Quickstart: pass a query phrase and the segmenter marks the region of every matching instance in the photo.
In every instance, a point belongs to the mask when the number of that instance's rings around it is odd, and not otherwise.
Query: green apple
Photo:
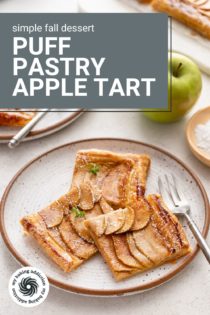
[[[171,97],[172,101],[172,111],[167,113],[168,112],[157,112],[159,113],[151,112],[145,112],[144,115],[150,119],[157,122],[164,123],[173,122],[178,120],[184,116],[192,107],[196,102],[200,94],[202,87],[202,81],[201,74],[197,65],[190,59],[182,54],[173,52],[172,55],[172,63],[170,67],[170,59],[168,66],[168,96],[169,94],[168,103],[170,99],[170,91],[172,93]],[[170,81],[172,85],[171,90],[170,87]]]

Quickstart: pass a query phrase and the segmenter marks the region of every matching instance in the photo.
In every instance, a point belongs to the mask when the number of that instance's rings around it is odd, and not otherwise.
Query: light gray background
[[[0,261],[1,271],[0,294],[0,315],[19,315],[55,315],[59,314],[66,315],[128,315],[208,315],[210,307],[210,268],[200,252],[190,266],[183,271],[179,276],[159,288],[134,296],[110,299],[100,298],[91,298],[73,295],[51,287],[47,300],[37,308],[30,310],[23,309],[12,302],[7,291],[8,280],[11,275],[19,266],[10,255],[0,237]],[[59,133],[43,139],[23,144],[14,151],[10,151],[5,145],[0,145],[0,162],[1,168],[0,195],[11,178],[26,162],[49,149],[61,144],[87,137],[125,137],[150,143],[161,146],[183,160],[195,171],[202,181],[210,198],[210,171],[193,156],[187,146],[184,135],[186,120],[170,125],[158,125],[147,120],[139,114],[133,113],[87,113],[75,123]],[[61,11],[76,10],[76,0],[38,0],[34,1],[22,0],[5,0],[0,3],[0,10],[21,10],[48,11],[52,10]],[[203,89],[201,97],[196,106],[187,118],[200,108],[209,105],[210,95],[210,78],[203,74]],[[207,240],[210,245],[210,234]]]
[[[0,50],[0,61],[1,77],[5,77],[0,86],[0,107],[16,108],[24,106],[26,108],[43,107],[75,108],[75,103],[79,108],[168,108],[168,19],[166,15],[160,14],[79,14],[62,14],[0,14],[0,40],[3,44]],[[46,58],[75,57],[95,57],[97,61],[102,57],[106,58],[101,70],[100,78],[108,78],[110,82],[104,84],[104,97],[99,96],[98,89],[98,84],[93,82],[93,78],[97,78],[93,67],[90,62],[89,70],[91,74],[86,77],[83,73],[78,78],[87,78],[87,96],[61,96],[61,88],[51,92],[51,96],[45,96],[45,89],[35,92],[35,96],[25,96],[19,93],[16,97],[12,96],[18,77],[23,79],[29,92],[29,78],[28,74],[29,68],[19,71],[19,76],[13,76],[13,57],[23,57],[31,64],[34,57],[39,58],[44,70]],[[64,50],[64,54],[59,56],[56,49],[51,50],[50,56],[45,56],[45,52],[37,56],[29,53],[28,48],[19,51],[18,56],[13,56],[13,38],[18,36],[27,38],[33,36],[36,49],[38,37],[71,37],[71,47]],[[126,92],[126,78],[155,78],[156,82],[151,82],[151,96],[146,96],[146,82],[140,82],[140,96],[120,96],[117,92],[114,96],[108,97],[114,78],[119,78]],[[95,31],[78,33],[68,32],[45,32],[44,25],[59,24],[59,30],[62,25],[95,25]],[[40,76],[35,73],[32,78],[41,78],[45,82],[44,77],[66,79],[67,91],[73,92],[75,73],[75,64],[71,62],[72,75],[64,77],[64,63],[59,63],[60,73],[56,76]],[[23,32],[12,32],[12,25],[39,25],[43,26],[43,31],[30,34]]]

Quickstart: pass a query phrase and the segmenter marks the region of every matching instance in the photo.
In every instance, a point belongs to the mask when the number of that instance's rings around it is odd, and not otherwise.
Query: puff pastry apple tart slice
[[[35,113],[33,112],[28,112],[21,110],[17,111],[0,111],[0,126],[1,126],[20,127],[25,125],[34,117]]]
[[[152,3],[153,8],[158,11],[167,13],[168,14],[179,21],[193,29],[205,37],[210,38],[210,0],[153,0]]]
[[[69,272],[75,269],[98,251],[95,245],[88,242],[79,236],[72,226],[70,216],[72,210],[69,206],[71,202],[71,193],[68,193],[61,197],[45,208],[37,213],[26,216],[21,219],[21,223],[26,233],[31,235],[45,252],[60,268],[66,272]],[[78,210],[74,212],[74,216],[79,218],[82,212]]]
[[[110,223],[105,234],[109,235],[114,231],[117,233],[122,233],[128,230],[134,225],[137,211],[135,207],[136,202],[143,196],[145,189],[146,179],[149,167],[150,161],[146,155],[118,154],[106,151],[92,150],[87,151],[81,151],[77,153],[71,188],[69,192],[44,209],[35,214],[24,217],[21,221],[25,231],[29,234],[33,236],[46,253],[65,271],[69,272],[91,257],[97,250],[89,231],[84,224],[84,220],[99,216],[104,212],[110,212]],[[115,216],[115,209],[123,207],[124,209],[127,204],[129,210],[123,209],[123,215],[120,222],[117,227],[111,226]],[[145,217],[141,225],[146,223]],[[133,202],[133,208],[129,206]]]
[[[72,182],[70,190],[72,197],[72,207],[77,207],[85,212],[85,217],[76,220],[72,212],[70,215],[71,222],[76,232],[84,239],[89,242],[93,241],[88,230],[83,223],[85,219],[104,213],[113,212],[117,209],[122,208],[129,207],[129,215],[123,224],[119,226],[118,233],[122,233],[128,230],[132,227],[135,231],[136,226],[146,224],[149,219],[149,211],[143,213],[142,200],[145,190],[147,176],[150,164],[150,160],[148,156],[140,154],[122,154],[101,150],[85,150],[77,153]],[[111,225],[109,230],[106,231],[111,234]]]
[[[150,212],[149,208],[144,207],[144,197],[147,176],[148,174],[150,163],[150,159],[147,155],[135,154],[119,154],[108,151],[96,150],[89,150],[85,151],[80,151],[77,153],[71,188],[70,190],[72,195],[72,205],[80,208],[89,216],[89,210],[99,206],[101,210],[104,213],[112,212],[120,208],[129,208],[132,214],[119,229],[118,233],[122,233],[131,228],[135,230],[147,224],[150,216]],[[84,234],[81,229],[82,225],[81,223],[79,234],[85,236],[86,232]],[[77,231],[79,226],[73,222],[72,223]]]
[[[118,230],[114,231],[113,226],[117,228],[121,223],[122,216],[126,217],[129,213],[129,209],[121,209],[116,211],[114,217],[110,220],[110,213],[99,216],[85,221],[85,224],[94,240],[99,250],[112,272],[115,279],[120,280],[127,278],[134,274],[156,267],[166,262],[172,261],[181,257],[190,252],[190,247],[183,229],[175,215],[168,209],[159,195],[149,195],[145,201],[149,206],[151,210],[151,214],[150,219],[146,226],[138,230],[116,235]],[[108,230],[111,224],[112,234],[107,234],[107,228]]]

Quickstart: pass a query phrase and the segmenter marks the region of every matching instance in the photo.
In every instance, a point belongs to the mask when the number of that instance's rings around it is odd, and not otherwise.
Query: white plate
[[[75,158],[76,152],[81,149],[90,149],[94,148],[110,150],[118,152],[146,153],[150,155],[152,163],[147,185],[147,192],[157,193],[157,178],[158,174],[173,172],[181,184],[183,191],[191,205],[192,215],[199,228],[203,231],[203,235],[207,234],[209,222],[208,200],[205,192],[201,184],[195,175],[181,162],[171,155],[158,148],[141,143],[129,140],[111,139],[91,139],[72,143],[56,148],[37,158],[25,166],[12,180],[4,194],[1,205],[1,222],[2,234],[5,242],[9,249],[17,260],[22,264],[36,266],[46,273],[52,283],[58,287],[74,292],[92,295],[114,295],[131,294],[155,287],[169,280],[187,265],[195,255],[197,251],[196,243],[192,236],[191,232],[184,225],[188,238],[193,249],[192,254],[180,259],[175,263],[166,264],[150,271],[139,274],[127,280],[117,283],[112,277],[110,272],[100,256],[98,255],[91,259],[77,270],[69,274],[63,272],[41,251],[32,238],[23,236],[22,230],[19,222],[20,218],[26,215],[37,211],[51,202],[69,189]]]
[[[72,111],[66,111],[64,112],[60,110],[53,111],[48,113],[42,118],[28,135],[29,136],[25,137],[23,141],[27,141],[36,139],[49,135],[58,131],[70,124],[81,115],[84,111],[80,109],[76,109]],[[0,143],[8,143],[11,138],[21,129],[19,128],[15,128],[4,126],[0,126]]]

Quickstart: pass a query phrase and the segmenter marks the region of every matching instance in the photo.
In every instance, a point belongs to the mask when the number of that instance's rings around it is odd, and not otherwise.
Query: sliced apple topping
[[[101,208],[103,213],[105,214],[110,212],[114,211],[114,210],[102,196],[99,202]]]
[[[121,228],[114,233],[117,233],[115,234],[124,233],[130,230],[134,222],[135,218],[135,213],[133,209],[129,207],[127,209],[126,207],[125,216],[125,221]]]
[[[209,5],[209,0],[186,0],[189,2],[192,4],[193,4],[194,7],[203,9],[207,7],[208,9]]]
[[[151,221],[147,226],[146,228],[136,232],[133,232],[133,235],[137,248],[143,253],[153,262],[156,264],[158,264],[165,260],[169,255],[169,253],[163,242],[163,241],[159,235],[158,231],[152,226]]]
[[[89,210],[93,208],[94,204],[94,196],[93,191],[91,186],[87,181],[86,183],[82,183],[80,186],[80,191],[81,193],[79,207],[84,210]]]
[[[206,11],[210,11],[210,3],[208,0],[203,6],[202,4],[201,10]]]
[[[57,244],[61,246],[61,248],[65,250],[68,254],[70,254],[73,261],[72,269],[76,269],[82,262],[81,258],[78,257],[72,254],[67,246],[63,240],[59,231],[58,227],[55,227],[47,229],[48,233]]]
[[[75,167],[72,180],[72,186],[70,187],[75,187],[73,186],[79,187],[83,182],[86,174],[86,170],[84,166],[77,165],[77,159],[76,162]]]
[[[152,261],[150,260],[137,248],[136,243],[133,237],[133,233],[127,233],[126,235],[127,243],[129,247],[131,254],[132,252],[133,257],[137,259],[143,267],[148,268],[152,267],[154,265]]]
[[[89,231],[85,225],[84,222],[87,218],[92,218],[97,216],[101,214],[101,210],[99,206],[99,205],[96,204],[91,210],[85,212],[85,216],[81,218],[74,216],[76,215],[72,212],[70,212],[69,218],[74,229],[78,234],[81,237],[85,240],[90,243],[93,243],[92,237],[90,235]]]
[[[100,237],[102,234],[108,235],[116,233],[123,233],[127,231],[128,231],[132,224],[134,218],[134,214],[133,209],[129,209],[125,208],[126,209],[119,209],[115,211],[112,211],[108,213],[86,221],[88,223],[85,223],[87,227],[92,229],[96,235]]]
[[[87,241],[87,242],[92,243],[93,243],[93,241],[90,235],[88,230],[85,226],[84,224],[85,218],[76,218],[76,216],[71,212],[69,216],[71,223],[74,229],[80,237]]]
[[[132,207],[135,213],[135,217],[134,222],[131,228],[131,230],[136,231],[140,230],[138,229],[143,229],[149,222],[152,212],[150,206],[146,200],[142,197],[142,198],[136,201],[136,202],[135,204],[134,202]]]
[[[127,187],[126,191],[127,201],[129,203],[135,202],[137,200],[143,197],[145,193],[145,190],[146,180],[150,164],[150,160],[148,156],[142,154],[141,159],[137,158],[134,160],[136,160],[135,165],[130,173],[129,181]]]
[[[92,209],[89,211],[87,211],[85,212],[86,216],[87,219],[96,217],[97,216],[102,215],[101,207],[100,207],[98,203],[94,205],[93,209]]]
[[[79,188],[77,186],[73,186],[70,191],[69,193],[70,197],[70,204],[73,208],[73,206],[77,206],[79,204],[80,200],[81,193]]]
[[[21,223],[26,231],[34,237],[42,248],[55,263],[56,263],[66,272],[67,272],[71,271],[74,266],[74,262],[70,253],[66,252],[66,250],[61,247],[48,232],[46,225],[41,216],[37,213],[32,215],[24,217],[21,221]]]
[[[107,201],[109,203],[118,207],[125,207],[125,190],[126,184],[128,180],[130,170],[130,166],[129,163],[123,163],[125,164],[120,164],[113,168],[105,178],[103,182],[102,191],[102,195]]]
[[[99,171],[95,174],[94,175],[91,171],[90,173],[90,165],[87,165],[87,171],[84,180],[84,182],[89,182],[91,186],[93,191],[94,197],[95,202],[98,202],[100,200],[102,193],[102,187],[103,181],[110,169],[105,165],[98,165],[99,169]]]
[[[97,250],[95,246],[95,245],[89,243],[82,239],[74,230],[68,217],[65,217],[59,227],[59,231],[63,240],[68,247],[69,247],[73,254],[80,258],[85,259],[87,259],[93,255]]]
[[[91,229],[94,233],[96,235],[99,237],[100,237],[104,234],[106,227],[106,222],[104,214],[99,216],[95,217],[97,218],[90,219],[84,222],[84,223],[87,228],[87,229]]]
[[[132,171],[130,172],[129,183],[126,190],[127,201],[127,205],[128,209],[129,207],[133,209],[135,214],[135,217],[131,230],[135,231],[143,228],[148,224],[151,214],[151,210],[149,205],[147,201],[144,197],[145,189],[145,185],[146,175],[143,176],[143,174],[147,174],[146,170],[148,169],[150,162],[150,160],[145,156],[142,160],[142,162],[136,162],[136,165]],[[146,169],[142,172],[142,167]]]
[[[127,210],[128,209],[120,209],[106,214],[105,216],[106,224],[105,234],[108,235],[112,234],[116,232],[124,225],[125,221],[125,214]]]
[[[113,235],[112,237],[116,254],[119,260],[126,265],[135,269],[143,268],[142,267],[142,266],[139,262],[139,261],[134,258],[131,253],[128,246],[126,238],[126,237],[125,233],[124,235]]]
[[[102,253],[106,261],[110,266],[112,271],[119,272],[131,272],[132,270],[133,269],[124,264],[120,261],[116,255],[112,238],[112,236],[101,236],[100,238],[95,240],[99,249]]]
[[[64,212],[63,213],[63,208],[59,201],[56,201],[49,206],[38,212],[44,221],[47,227],[50,228],[57,226],[60,224],[63,218]]]
[[[64,249],[66,250],[67,248],[66,244],[64,242],[61,237],[58,227],[52,227],[54,228],[49,228],[48,231],[49,234],[58,244],[59,245]]]

